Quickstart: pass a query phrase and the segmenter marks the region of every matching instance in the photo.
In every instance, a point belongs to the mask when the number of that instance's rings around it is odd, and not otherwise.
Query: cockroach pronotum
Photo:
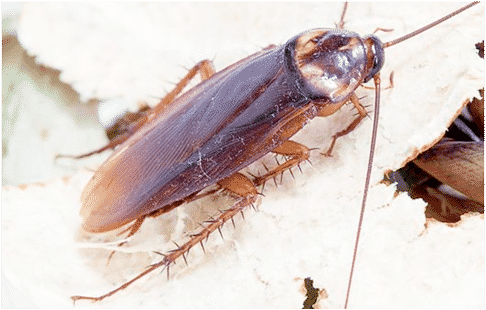
[[[359,104],[361,98],[354,92],[363,83],[375,78],[376,95],[380,94],[378,73],[383,65],[383,48],[393,45],[394,41],[382,44],[376,35],[360,38],[356,33],[342,30],[344,16],[336,29],[313,29],[296,36],[281,46],[270,46],[213,75],[208,62],[201,62],[194,68],[201,69],[204,81],[175,99],[167,100],[146,117],[146,123],[135,124],[132,135],[115,150],[113,154],[94,176],[83,193],[83,206],[84,228],[92,232],[107,232],[134,221],[129,228],[129,235],[133,235],[147,217],[155,217],[179,207],[183,204],[224,189],[239,197],[231,208],[224,210],[194,235],[171,252],[165,253],[164,258],[147,269],[137,279],[153,270],[171,267],[176,259],[186,260],[186,254],[193,246],[200,243],[221,226],[219,222],[231,221],[233,216],[257,202],[258,187],[290,168],[298,168],[300,163],[309,159],[310,149],[288,140],[313,117],[331,115],[349,100],[358,110],[359,116],[342,127],[343,133],[351,132],[366,115],[365,108]],[[270,152],[286,156],[286,160],[256,176],[244,175],[240,171]],[[116,289],[100,297],[73,296],[73,300],[86,299],[101,300],[120,290]],[[471,4],[458,11],[454,15],[472,6]],[[328,150],[328,155],[334,145],[334,139]],[[336,62],[347,67],[336,67]],[[119,288],[124,289],[132,280]],[[382,74],[383,85],[387,81]],[[373,183],[378,177],[371,177]],[[337,131],[325,134],[334,135]],[[188,75],[195,73],[192,69]]]

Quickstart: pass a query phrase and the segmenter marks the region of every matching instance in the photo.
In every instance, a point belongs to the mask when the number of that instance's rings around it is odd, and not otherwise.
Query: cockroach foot
[[[184,244],[171,251],[167,254],[163,254],[159,252],[154,252],[163,256],[162,260],[147,267],[145,271],[144,271],[134,278],[125,283],[116,289],[104,295],[98,297],[78,296],[72,296],[71,299],[75,302],[78,300],[90,300],[94,302],[102,300],[126,288],[134,282],[155,270],[162,267],[167,271],[167,277],[169,277],[169,268],[172,263],[175,263],[176,259],[182,256],[187,264],[186,256],[190,249],[199,243],[202,247],[204,252],[205,252],[203,241],[209,237],[209,235],[217,229],[220,230],[223,224],[229,220],[232,220],[235,215],[241,212],[248,206],[253,206],[256,201],[257,195],[249,195],[249,196],[242,198],[230,208],[224,211],[215,219],[207,221],[208,225],[203,228],[200,232],[189,237],[191,238]]]

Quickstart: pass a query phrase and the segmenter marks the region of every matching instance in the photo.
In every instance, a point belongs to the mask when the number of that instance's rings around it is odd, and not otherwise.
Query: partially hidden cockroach
[[[281,46],[270,46],[241,60],[221,71],[215,73],[209,61],[199,61],[164,99],[129,130],[129,134],[110,144],[110,148],[117,147],[112,155],[97,171],[82,193],[82,213],[84,230],[97,233],[107,232],[132,223],[127,232],[131,237],[140,227],[146,218],[159,216],[189,202],[222,190],[237,198],[235,203],[209,222],[198,232],[136,277],[111,292],[98,297],[72,296],[72,300],[87,299],[99,301],[125,288],[138,279],[159,268],[168,269],[179,258],[186,260],[186,255],[192,247],[203,242],[209,235],[246,208],[256,203],[259,194],[258,187],[309,159],[311,149],[289,139],[314,117],[332,115],[348,102],[358,110],[356,118],[341,131],[324,134],[333,135],[333,141],[324,154],[330,155],[338,138],[351,132],[368,115],[355,92],[360,85],[373,79],[375,83],[375,118],[373,139],[359,228],[362,220],[367,189],[369,185],[377,126],[380,83],[379,72],[384,63],[384,49],[416,35],[454,16],[476,4],[472,3],[431,24],[396,40],[384,43],[374,34],[364,37],[343,29],[345,10],[336,29],[312,29],[297,35]],[[240,171],[270,152],[287,157],[285,161],[259,175],[247,176]],[[201,74],[203,81],[178,97],[185,86],[197,73]],[[208,191],[204,189],[214,185],[214,189]],[[350,279],[345,305],[349,296]]]

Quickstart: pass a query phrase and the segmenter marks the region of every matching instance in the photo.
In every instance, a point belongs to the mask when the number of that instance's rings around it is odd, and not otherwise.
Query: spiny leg
[[[162,260],[149,266],[145,271],[116,289],[104,295],[98,297],[78,296],[72,296],[71,298],[74,302],[81,299],[85,299],[95,301],[99,301],[114,294],[119,291],[124,289],[134,282],[160,267],[164,267],[168,273],[170,264],[174,263],[176,259],[182,256],[185,261],[185,254],[193,247],[198,244],[203,245],[203,241],[208,238],[211,233],[220,228],[229,220],[239,213],[245,208],[252,205],[256,202],[257,192],[256,188],[250,179],[240,173],[235,173],[229,177],[219,181],[218,185],[224,188],[230,192],[241,197],[232,207],[224,211],[216,218],[205,223],[209,223],[198,233],[190,236],[189,240],[181,246],[164,256]]]
[[[389,77],[389,85],[386,87],[382,89],[384,90],[393,89],[394,87],[394,71],[391,71]],[[374,90],[375,88],[375,87],[363,85],[361,85],[362,88],[367,89]]]
[[[204,60],[199,62],[189,70],[184,78],[176,84],[175,88],[169,93],[153,108],[154,112],[153,114],[157,115],[166,109],[182,91],[193,78],[199,73],[203,81],[209,79],[215,72],[214,66],[210,60]]]
[[[286,162],[269,171],[265,175],[255,178],[252,182],[249,178],[238,172],[218,182],[219,187],[224,189],[237,196],[241,197],[238,202],[228,209],[223,211],[217,218],[207,221],[208,225],[204,227],[199,233],[190,236],[189,240],[181,246],[164,256],[162,260],[149,266],[145,271],[116,289],[104,295],[98,297],[78,296],[73,296],[70,298],[74,301],[84,299],[98,301],[110,296],[121,290],[123,290],[134,282],[155,270],[162,267],[166,268],[168,273],[170,264],[174,263],[176,259],[182,256],[185,260],[186,255],[192,247],[198,244],[203,245],[203,241],[208,238],[211,233],[219,229],[229,220],[233,221],[233,217],[243,211],[246,207],[251,206],[256,202],[257,192],[256,186],[262,185],[269,179],[273,178],[284,171],[293,167],[305,160],[308,160],[310,151],[307,147],[298,143],[288,140],[271,152],[290,157]],[[197,195],[195,194],[185,199],[182,203],[198,199],[215,192],[210,190],[209,192]],[[129,235],[133,235],[139,228],[145,217],[136,220],[132,226]],[[156,211],[147,216],[156,216],[160,215]]]
[[[358,98],[354,92],[350,98],[351,101],[358,111],[359,115],[357,117],[348,127],[341,131],[333,135],[333,139],[329,148],[326,153],[322,154],[326,156],[331,156],[332,151],[336,142],[338,138],[348,134],[354,130],[357,126],[367,115],[367,113],[365,109],[360,103]]]
[[[265,174],[254,178],[253,183],[257,186],[264,185],[265,182],[270,179],[273,179],[280,174],[287,170],[299,165],[302,162],[309,159],[310,155],[310,149],[303,145],[293,141],[288,140],[276,148],[272,151],[273,153],[285,156],[291,157],[283,163],[279,165]]]
[[[95,301],[99,301],[114,294],[119,291],[123,290],[134,282],[160,267],[165,267],[169,272],[169,266],[178,258],[184,255],[194,246],[202,242],[214,231],[222,226],[225,222],[229,220],[244,209],[252,204],[256,201],[256,196],[252,196],[243,199],[231,207],[230,209],[226,210],[222,213],[199,233],[191,236],[191,239],[183,245],[167,254],[161,261],[151,265],[143,272],[134,278],[112,291],[99,297],[77,296],[73,296],[70,298],[74,301],[85,299]]]
[[[132,222],[133,223],[117,235],[121,235],[128,232],[127,236],[125,236],[125,240],[126,239],[134,235],[141,227],[144,221],[148,217],[157,217],[174,209],[180,206],[185,203],[189,203],[197,200],[207,196],[213,194],[222,188],[219,187],[211,190],[198,195],[198,192],[194,193],[183,199],[175,202],[161,209],[156,210],[146,215],[141,216]],[[116,251],[112,251],[108,258],[108,262],[110,260]],[[124,241],[120,243],[117,246],[121,246],[127,243],[127,241]]]
[[[209,79],[215,72],[212,62],[208,60],[203,60],[198,63],[188,71],[182,80],[177,83],[173,90],[164,97],[154,108],[141,112],[140,116],[134,123],[129,125],[124,131],[124,133],[114,138],[105,146],[97,150],[84,154],[76,156],[72,155],[64,155],[58,154],[55,158],[68,158],[79,159],[103,152],[104,150],[112,149],[125,141],[143,126],[151,121],[168,107],[194,77],[198,72],[203,80]]]

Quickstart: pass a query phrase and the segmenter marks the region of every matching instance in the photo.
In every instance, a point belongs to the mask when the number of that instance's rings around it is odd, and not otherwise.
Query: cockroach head
[[[384,61],[384,54],[381,41],[375,36],[371,35],[363,38],[356,33],[341,29],[313,29],[300,34],[288,41],[285,46],[286,66],[296,82],[297,88],[306,96],[311,99],[318,99],[327,103],[339,103],[347,100],[354,91],[363,83],[371,79],[382,68]]]
[[[370,69],[368,76],[364,80],[365,83],[372,79],[376,74],[380,71],[384,64],[385,57],[383,44],[379,38],[373,35],[369,35],[364,38],[364,41],[367,52],[367,58],[368,62],[367,67],[369,71]]]

